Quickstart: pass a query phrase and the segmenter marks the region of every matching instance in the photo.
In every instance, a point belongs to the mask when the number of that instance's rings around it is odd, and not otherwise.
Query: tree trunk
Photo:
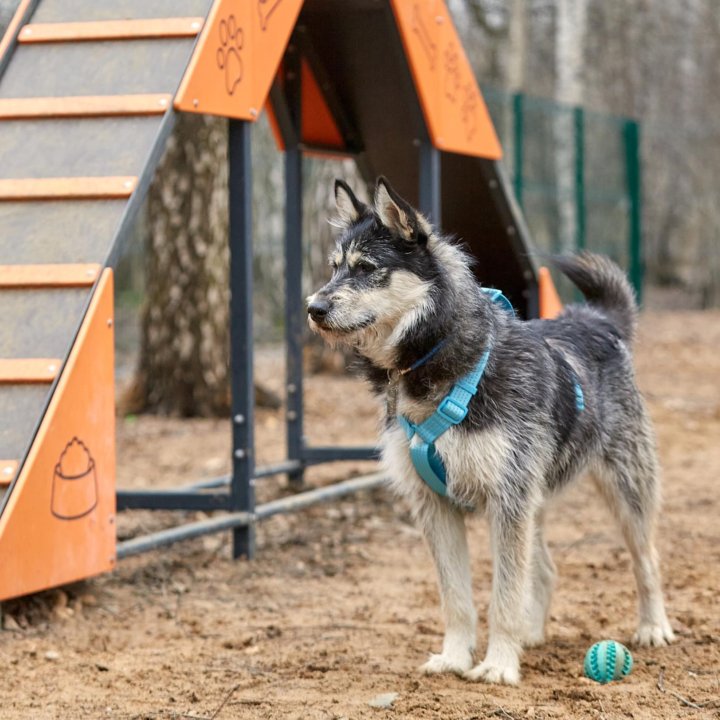
[[[228,306],[229,301],[228,268],[227,121],[194,114],[181,114],[148,196],[148,233],[146,283],[146,302],[143,314],[140,357],[134,385],[128,400],[128,409],[183,416],[201,415],[205,416],[226,415],[229,411],[228,359],[229,355]]]

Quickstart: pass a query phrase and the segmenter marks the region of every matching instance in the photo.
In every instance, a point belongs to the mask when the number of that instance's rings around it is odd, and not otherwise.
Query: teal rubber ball
[[[630,651],[621,643],[611,640],[603,640],[592,645],[586,653],[584,664],[584,672],[586,676],[595,681],[602,684],[621,679],[630,673],[633,665],[633,660]]]

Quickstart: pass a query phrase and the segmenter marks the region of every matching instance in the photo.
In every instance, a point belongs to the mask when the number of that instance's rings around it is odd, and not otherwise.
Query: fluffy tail
[[[553,264],[559,269],[579,288],[589,303],[603,311],[615,324],[626,342],[630,344],[634,339],[638,312],[634,292],[623,271],[611,260],[605,256],[584,252],[578,255],[554,257]]]

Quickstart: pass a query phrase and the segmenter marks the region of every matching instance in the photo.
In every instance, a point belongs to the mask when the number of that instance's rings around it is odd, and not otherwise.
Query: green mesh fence
[[[640,206],[639,123],[630,119],[587,111],[583,109],[519,93],[508,93],[495,88],[483,87],[483,93],[503,146],[505,164],[539,253],[569,252],[586,249],[608,255],[626,270],[640,299],[642,284]],[[567,301],[576,298],[573,289],[563,278],[556,278],[561,296]]]

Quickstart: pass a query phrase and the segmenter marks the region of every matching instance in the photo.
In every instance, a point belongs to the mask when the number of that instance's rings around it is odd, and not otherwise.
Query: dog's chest
[[[451,427],[435,440],[435,447],[441,458],[446,471],[449,492],[454,497],[477,501],[479,496],[498,481],[510,457],[510,443],[504,432],[497,427],[475,430],[464,425],[459,427]],[[411,441],[396,422],[391,422],[383,437],[384,455],[397,479],[404,475],[408,483],[422,482],[410,459],[410,444],[420,441],[416,435]],[[435,411],[436,404],[415,400],[400,390],[395,399],[388,400],[388,405],[395,404],[396,413],[389,413],[390,418],[399,413],[415,425],[421,423]]]

